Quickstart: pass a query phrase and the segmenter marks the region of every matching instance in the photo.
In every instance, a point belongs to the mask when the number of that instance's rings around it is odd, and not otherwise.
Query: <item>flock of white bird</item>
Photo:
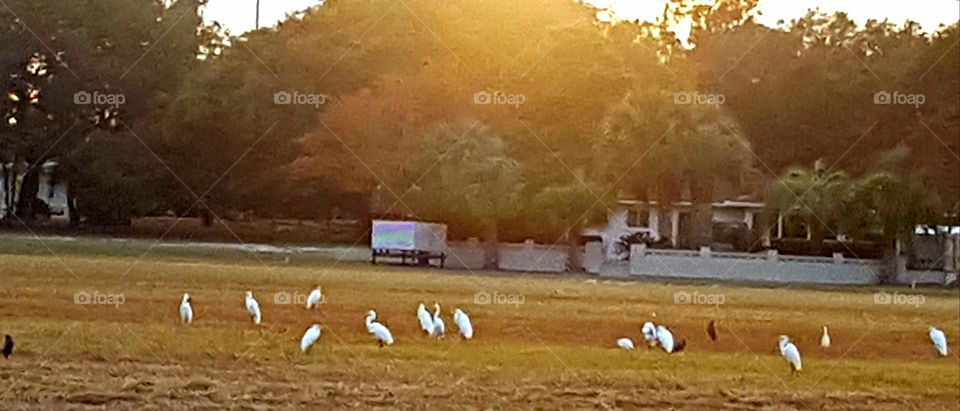
[[[675,341],[673,333],[667,327],[662,325],[658,325],[648,321],[643,324],[641,328],[641,335],[649,348],[660,346],[668,354],[681,352],[686,345],[686,340]],[[630,351],[635,349],[634,341],[629,338],[624,337],[617,340],[616,345],[621,348]]]
[[[641,326],[641,336],[649,348],[659,347],[669,354],[681,352],[687,344],[685,340],[676,341],[672,332],[665,325],[658,325],[648,321]],[[421,302],[417,308],[416,314],[422,330],[428,337],[440,339],[446,335],[446,326],[441,314],[441,307],[439,303],[434,303],[432,315]],[[379,321],[376,311],[370,309],[365,318],[365,325],[367,330],[375,339],[381,348],[394,344],[394,337],[389,328]],[[802,359],[799,349],[788,335],[780,335],[778,342],[779,352],[789,365],[793,372],[800,372],[802,368]],[[465,312],[458,308],[453,313],[453,322],[457,327],[459,335],[465,339],[472,339],[474,332],[471,320]],[[322,326],[315,322],[306,329],[300,343],[301,350],[305,353],[320,339]],[[942,330],[932,326],[929,329],[929,337],[940,356],[948,356],[948,347],[946,335]],[[244,305],[254,324],[260,324],[262,320],[262,312],[259,304],[250,290],[245,292]],[[189,293],[184,293],[180,305],[180,316],[182,323],[189,325],[193,322],[194,315]],[[308,294],[306,301],[306,309],[313,309],[326,302],[319,285]],[[636,349],[633,340],[625,337],[616,340],[616,346],[629,351]],[[821,348],[826,349],[831,345],[831,339],[826,326],[822,327]],[[717,338],[715,324],[712,320],[706,330],[712,341]]]
[[[685,346],[685,339],[675,342],[673,333],[664,326],[655,324],[651,322],[645,322],[641,328],[641,336],[650,348],[660,346],[666,353],[673,353],[680,352]],[[802,359],[799,349],[788,335],[780,335],[778,341],[778,346],[780,354],[788,364],[793,372],[800,372],[802,368]],[[948,347],[946,333],[932,325],[929,329],[929,337],[939,355],[943,357],[948,356]],[[616,345],[625,350],[631,351],[635,349],[634,341],[625,337],[616,340]],[[823,325],[820,345],[822,349],[830,348],[831,340],[827,327]],[[712,340],[717,339],[715,325],[712,320],[707,329],[707,333]]]
[[[427,311],[424,304],[420,303],[417,309],[417,316],[422,329],[428,337],[437,338],[443,338],[446,333],[445,323],[441,315],[441,308],[439,303],[434,303],[434,310],[432,314]],[[365,318],[365,325],[367,330],[374,338],[381,348],[387,345],[392,345],[395,341],[392,333],[388,327],[379,321],[376,311],[370,309]],[[463,310],[457,308],[453,315],[453,322],[457,327],[459,335],[465,339],[473,339],[473,326],[469,317]],[[301,351],[305,353],[319,340],[322,332],[322,324],[314,323],[308,327],[301,338],[300,347]],[[245,291],[244,305],[254,324],[261,325],[262,313],[259,303],[253,295],[252,291]],[[193,322],[194,316],[190,293],[184,293],[179,308],[181,323],[188,325]],[[317,308],[326,301],[319,285],[307,295],[305,306],[308,310]]]

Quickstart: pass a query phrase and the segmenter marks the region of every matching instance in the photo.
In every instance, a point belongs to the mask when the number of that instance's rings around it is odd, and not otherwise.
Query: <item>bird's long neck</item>
[[[440,306],[438,305],[436,306],[435,307],[434,316],[437,317],[439,317],[440,313]]]

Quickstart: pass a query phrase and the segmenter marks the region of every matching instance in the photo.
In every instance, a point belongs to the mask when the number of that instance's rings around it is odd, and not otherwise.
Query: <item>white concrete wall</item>
[[[740,253],[717,253],[706,250],[698,251],[674,250],[647,250],[637,244],[631,252],[631,260],[617,264],[606,264],[601,270],[601,275],[614,276],[637,276],[659,278],[674,278],[769,283],[840,284],[875,284],[879,282],[880,267],[876,262],[870,261],[864,262],[853,260],[815,257],[779,256],[774,252],[766,255]]]
[[[470,242],[448,243],[447,257],[445,267],[455,269],[479,270],[483,268],[485,260],[484,255],[484,251],[481,243],[476,241],[468,241]]]
[[[901,284],[945,284],[947,279],[947,272],[936,270],[908,270],[899,274],[895,280],[896,283]]]
[[[539,272],[561,272],[565,271],[567,256],[567,247],[563,245],[552,246],[548,245],[538,245],[531,242],[521,244],[504,244],[500,246],[500,259],[499,266],[501,270],[510,271]]]

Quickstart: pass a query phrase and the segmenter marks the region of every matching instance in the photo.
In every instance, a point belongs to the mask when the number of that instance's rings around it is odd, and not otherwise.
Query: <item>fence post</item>
[[[834,252],[833,255],[833,262],[836,264],[841,264],[843,263],[845,258],[844,257],[842,253],[838,252]]]
[[[766,256],[767,261],[772,262],[778,262],[779,260],[778,251],[775,249],[769,249],[771,250],[767,250],[767,258]]]

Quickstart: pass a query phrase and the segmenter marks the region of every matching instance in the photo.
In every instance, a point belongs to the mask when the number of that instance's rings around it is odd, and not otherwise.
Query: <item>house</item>
[[[666,207],[655,201],[624,200],[619,201],[617,206],[608,213],[607,223],[601,227],[590,227],[583,230],[582,236],[602,239],[609,256],[617,253],[608,247],[624,238],[629,237],[665,248],[688,248],[687,240],[690,236],[690,217],[693,206],[690,201],[678,201]],[[755,246],[754,231],[758,217],[766,204],[757,202],[726,200],[712,204],[713,237],[715,242],[727,245],[728,249],[744,251]],[[768,234],[764,233],[763,244],[768,245],[770,241]]]
[[[51,215],[61,215],[69,219],[69,208],[67,204],[67,183],[63,181],[54,181],[53,174],[58,164],[54,161],[48,161],[41,165],[42,169],[39,178],[37,198],[47,204]],[[11,209],[17,201],[15,188],[22,182],[22,175],[17,175],[15,163],[7,163],[0,167],[0,218],[8,216]],[[20,168],[27,167],[27,163],[23,163]]]

